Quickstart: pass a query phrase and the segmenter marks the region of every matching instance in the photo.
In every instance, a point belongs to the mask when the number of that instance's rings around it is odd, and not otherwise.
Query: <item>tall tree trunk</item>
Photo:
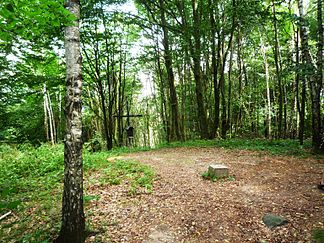
[[[204,93],[203,84],[203,80],[201,76],[201,37],[201,30],[200,32],[201,24],[201,2],[198,0],[192,0],[193,22],[195,28],[194,29],[193,34],[194,44],[191,43],[191,48],[193,63],[193,71],[196,84],[196,95],[198,110],[198,114],[200,130],[200,135],[202,139],[209,139],[208,128],[207,115],[205,107]]]
[[[217,57],[216,55],[215,36],[214,38],[212,46],[213,49],[212,54],[213,77],[214,95],[214,121],[213,132],[212,136],[215,138],[218,132],[220,120],[220,84],[218,81],[218,72],[221,56],[221,42],[222,44],[220,33],[218,30]]]
[[[123,53],[122,48],[120,51],[120,66],[118,84],[118,108],[117,106],[118,113],[117,119],[118,139],[118,145],[119,147],[123,146],[123,119],[122,117],[124,109],[123,110],[124,105],[125,89],[126,75],[125,71],[126,67],[126,53]],[[120,41],[120,47],[122,47],[122,41]],[[123,57],[124,55],[124,59],[123,61]]]
[[[218,82],[217,78],[218,74],[218,64],[216,54],[216,23],[214,15],[214,10],[212,6],[213,6],[211,0],[209,0],[210,13],[211,35],[211,44],[212,52],[211,50],[212,66],[212,78],[213,82],[214,102],[214,117],[212,129],[211,133],[211,137],[215,137],[216,135],[219,124],[219,97],[217,100],[218,90]],[[218,107],[218,113],[216,110]]]
[[[236,5],[236,0],[232,0],[233,13],[231,30],[228,44],[225,51],[224,48],[225,50],[224,44],[225,46],[225,36],[223,36],[222,41],[223,39],[222,48],[222,60],[220,78],[219,83],[221,91],[222,103],[222,128],[221,132],[222,138],[226,138],[227,128],[227,121],[226,108],[225,87],[225,68],[226,64],[227,56],[231,48],[234,36],[235,29],[236,25],[236,15],[235,11]],[[222,31],[223,35],[224,35],[224,30]]]
[[[283,138],[287,139],[287,132],[288,134],[287,129],[288,128],[287,121],[288,117],[287,112],[288,98],[287,100],[288,95],[287,94],[286,85],[284,84],[282,88],[283,102]]]
[[[306,98],[306,87],[308,82],[309,84],[309,78],[308,69],[312,66],[311,59],[308,48],[308,36],[306,27],[305,20],[303,5],[303,0],[298,0],[298,5],[300,17],[300,33],[301,39],[302,61],[302,65],[303,63],[301,79],[302,83],[302,94],[301,101],[300,122],[300,131],[299,136],[300,144],[302,145],[304,141],[305,118]]]
[[[296,35],[296,56],[295,61],[296,59],[296,64],[295,69],[296,67],[295,84],[295,97],[296,101],[295,101],[298,114],[296,114],[296,123],[298,128],[297,133],[298,131],[298,137],[300,141],[302,137],[303,136],[301,132],[300,125],[301,109],[300,104],[299,93],[300,87],[299,89],[300,77],[299,67],[300,63],[300,57],[299,52],[300,54],[299,47],[299,32],[297,28]]]
[[[44,84],[43,92],[43,96],[44,104],[43,102],[44,110],[44,128],[46,136],[47,141],[49,140],[49,136],[48,123],[48,115],[47,108],[48,104],[47,104],[48,102],[46,92],[47,94],[46,84]]]
[[[242,108],[241,95],[243,87],[243,83],[244,67],[241,67],[245,65],[244,64],[242,54],[241,29],[239,24],[238,30],[237,45],[237,57],[238,73],[239,77],[238,78],[238,95],[239,101],[237,114],[234,115],[236,115],[236,119],[235,132],[236,134],[239,129],[241,122],[242,112]]]
[[[232,134],[232,127],[231,123],[232,109],[232,78],[231,78],[233,63],[233,54],[234,52],[233,43],[232,41],[231,49],[229,65],[228,80],[228,105],[227,118],[226,127],[227,125],[227,130],[230,129],[230,137]]]
[[[81,113],[82,73],[81,75],[82,62],[80,50],[80,34],[79,30],[80,4],[79,0],[68,0],[66,3],[67,8],[75,17],[74,24],[65,28],[65,51],[67,71],[67,87],[65,99],[65,106],[66,128],[65,135],[64,158],[64,186],[62,206],[62,224],[59,237],[56,240],[56,242],[74,242],[78,243],[84,242],[85,236],[85,219],[83,207],[83,176],[82,153],[82,126]]]
[[[323,29],[322,4],[322,0],[317,0],[317,22],[318,26],[317,30],[318,34],[317,45],[317,70],[316,79],[311,83],[312,101],[312,125],[313,135],[312,140],[313,150],[319,152],[319,151],[324,152],[323,135],[323,130],[321,122],[321,95],[323,80]],[[324,178],[324,173],[323,176]]]
[[[47,139],[50,140],[52,145],[56,144],[55,143],[55,136],[56,138],[55,131],[55,123],[53,115],[52,107],[50,97],[45,84],[44,87],[44,107],[45,117],[46,121],[45,121],[47,133]]]
[[[169,122],[167,111],[167,103],[166,99],[165,92],[163,73],[160,57],[160,51],[158,45],[159,42],[157,38],[155,45],[156,43],[155,50],[156,54],[157,52],[156,58],[156,62],[158,74],[158,80],[159,78],[158,86],[160,90],[160,98],[161,96],[160,102],[161,100],[160,109],[161,119],[162,119],[165,136],[167,142],[169,143],[170,141],[170,133]]]
[[[261,39],[261,51],[263,56],[264,62],[265,71],[266,87],[267,96],[266,109],[266,125],[267,137],[270,141],[272,139],[271,122],[271,103],[270,90],[270,86],[269,81],[270,83],[269,76],[269,68],[267,59],[266,50],[262,40],[262,37]]]
[[[62,96],[61,87],[59,87],[59,91],[57,92],[59,92],[58,105],[58,126],[57,131],[58,137],[61,141],[61,137],[62,131],[61,132],[62,123],[61,125],[62,117]]]
[[[165,17],[164,6],[164,2],[163,0],[159,0],[161,16],[161,20],[163,33],[163,35],[164,57],[166,69],[168,77],[168,81],[170,94],[171,116],[171,140],[176,140],[180,141],[183,140],[179,123],[179,115],[178,100],[175,86],[174,81],[174,74],[172,64],[172,59],[169,41],[169,36],[167,27],[167,22]]]
[[[283,94],[282,87],[280,58],[279,59],[280,53],[279,47],[278,32],[276,14],[275,2],[274,0],[272,1],[273,7],[272,5],[273,16],[273,20],[275,39],[275,48],[274,53],[276,69],[276,73],[278,85],[279,92],[278,99],[279,103],[278,120],[278,137],[280,138],[282,135],[282,128],[283,108]]]
[[[108,146],[109,142],[109,134],[107,121],[108,121],[106,104],[106,100],[104,90],[103,83],[101,77],[100,67],[99,60],[100,56],[99,51],[98,42],[96,42],[95,55],[95,71],[97,75],[96,76],[99,95],[100,96],[101,108],[103,116],[104,133],[105,135],[107,151],[108,150],[112,149]]]
[[[49,118],[50,126],[50,135],[52,144],[53,146],[56,142],[56,126],[54,117],[52,104],[50,96],[48,90],[47,93],[47,101]]]
[[[114,127],[113,109],[116,99],[117,88],[116,81],[115,67],[114,52],[113,54],[110,61],[110,55],[107,55],[105,69],[105,77],[106,75],[105,82],[105,86],[102,87],[107,87],[108,93],[108,98],[106,98],[107,112],[107,121],[106,119],[107,127],[107,133],[106,142],[107,150],[111,150],[113,147],[113,140],[114,134],[113,125]],[[106,53],[111,53],[110,50],[110,43],[108,43],[109,33],[107,32],[105,36],[105,49]],[[107,19],[103,18],[104,24],[106,27],[106,20]]]

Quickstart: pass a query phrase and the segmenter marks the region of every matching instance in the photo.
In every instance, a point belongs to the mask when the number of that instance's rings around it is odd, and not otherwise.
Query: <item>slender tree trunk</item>
[[[158,86],[160,90],[161,102],[161,110],[160,112],[163,124],[164,131],[166,140],[169,144],[170,140],[170,130],[168,120],[167,108],[164,84],[163,74],[160,57],[160,53],[158,45],[158,39],[156,42],[156,46],[155,50],[157,54],[156,57],[157,67],[159,79],[159,84]]]
[[[49,117],[50,121],[51,129],[51,138],[52,144],[53,146],[56,142],[56,127],[54,115],[53,110],[53,108],[50,96],[48,90],[47,92],[48,108]]]
[[[122,117],[123,113],[124,99],[125,95],[124,93],[126,78],[125,73],[126,57],[126,53],[124,53],[120,49],[120,66],[118,84],[118,108],[117,106],[118,114],[117,120],[118,138],[118,145],[119,147],[123,146],[123,119]],[[122,43],[120,40],[120,45],[122,48]],[[123,58],[123,54],[124,54],[124,61]]]
[[[226,127],[227,125],[227,130],[230,129],[230,137],[232,134],[232,127],[231,123],[232,123],[231,119],[232,113],[232,78],[231,78],[233,63],[233,54],[234,52],[233,43],[232,41],[231,49],[229,65],[228,80],[228,107],[227,116],[227,120]]]
[[[216,55],[215,37],[214,36],[213,45],[212,57],[213,75],[214,97],[214,121],[213,132],[212,136],[215,138],[218,132],[220,120],[220,84],[218,81],[218,72],[220,60],[221,54],[220,56],[221,50],[221,45],[222,41],[221,40],[220,33],[218,31],[217,55],[217,58]]]
[[[60,234],[55,242],[73,242],[78,243],[84,242],[85,236],[85,219],[83,207],[83,176],[82,153],[82,131],[81,108],[82,76],[81,74],[82,62],[80,50],[80,34],[79,30],[80,4],[78,0],[68,0],[66,3],[67,9],[74,15],[76,19],[73,24],[65,28],[65,51],[67,71],[67,87],[65,99],[65,106],[66,128],[65,135],[64,158],[64,186],[62,206],[62,224]]]
[[[46,92],[47,94],[46,85],[45,83],[44,86],[43,90],[44,104],[44,128],[46,136],[47,141],[49,140],[49,136],[48,123],[48,115],[47,108],[48,104],[47,97]]]
[[[273,20],[275,39],[275,48],[274,53],[276,69],[276,73],[278,85],[279,92],[278,99],[279,103],[278,120],[278,137],[281,137],[282,135],[282,128],[283,108],[283,96],[281,74],[281,68],[279,55],[280,55],[279,45],[278,34],[277,24],[276,13],[275,2],[274,0],[272,1],[273,7],[272,5],[273,16]]]
[[[299,95],[300,90],[299,86],[300,82],[300,76],[299,67],[300,63],[299,46],[299,32],[297,28],[296,35],[296,64],[295,69],[296,67],[295,82],[295,96],[296,102],[295,100],[297,112],[298,112],[296,115],[296,122],[298,129],[297,131],[299,140],[301,139],[302,135],[301,131],[300,130],[300,123],[301,111]]]
[[[218,69],[217,65],[216,52],[216,44],[215,37],[216,39],[214,32],[212,32],[212,74],[213,85],[214,97],[214,119],[212,129],[213,129],[212,132],[211,136],[214,137],[215,137],[217,132],[218,126],[219,120],[218,122],[219,116],[219,111],[217,115],[216,113],[216,107],[218,106],[219,100],[216,98],[218,93],[217,73],[217,69]]]
[[[261,49],[264,61],[265,72],[266,84],[267,99],[266,106],[266,126],[267,136],[270,141],[272,139],[271,124],[271,100],[270,93],[269,74],[269,69],[266,52],[265,47],[261,38]]]
[[[108,146],[109,142],[109,134],[107,121],[108,121],[106,104],[106,100],[103,85],[102,80],[100,76],[100,72],[99,65],[97,62],[97,60],[99,57],[100,56],[96,56],[96,65],[97,81],[98,89],[100,98],[102,114],[103,114],[103,119],[104,131],[106,142],[107,150],[108,150],[112,149]]]
[[[150,134],[151,136],[150,131],[150,113],[149,104],[149,100],[147,100],[146,109],[146,122],[147,138],[147,145],[145,146],[151,147],[151,138]]]
[[[61,125],[62,117],[62,96],[61,87],[59,87],[59,93],[58,112],[59,112],[58,119],[58,124],[57,133],[60,140],[63,138],[61,136],[62,132],[62,123]]]
[[[200,129],[200,135],[202,139],[209,139],[208,128],[207,115],[205,107],[204,93],[203,86],[203,81],[201,75],[201,36],[201,30],[200,32],[201,24],[201,2],[198,0],[192,0],[193,21],[195,28],[193,33],[194,45],[192,43],[191,46],[192,58],[194,63],[193,68],[194,76],[196,84],[196,96],[198,109],[198,113]]]
[[[236,15],[235,11],[236,5],[236,1],[232,0],[232,4],[234,13],[233,12],[231,31],[229,41],[225,51],[225,49],[224,44],[225,46],[225,36],[221,39],[223,39],[222,52],[222,60],[220,77],[219,84],[221,89],[222,103],[222,128],[221,132],[222,138],[226,138],[227,128],[227,122],[226,107],[225,86],[225,68],[226,64],[227,56],[231,48],[234,36],[235,29],[236,25]],[[223,36],[224,32],[223,30]]]
[[[299,46],[300,40],[300,32],[301,31],[297,30],[296,35],[296,75],[295,79],[296,87],[296,102],[298,114],[298,136],[300,144],[302,145],[304,140],[305,118],[305,113],[306,93],[306,80],[304,75],[300,75],[300,44]],[[300,90],[299,85],[300,87],[300,80],[301,82],[301,99],[299,94]]]
[[[317,72],[316,79],[311,83],[312,101],[312,124],[313,136],[312,138],[313,150],[319,152],[324,152],[323,135],[323,130],[321,122],[321,95],[323,80],[323,33],[322,0],[317,0],[317,22],[318,26],[317,30],[318,34],[317,45]],[[323,176],[324,179],[324,173]]]
[[[238,28],[238,35],[237,44],[238,42],[237,49],[237,57],[238,73],[239,77],[238,78],[238,99],[239,97],[238,111],[236,115],[236,119],[235,132],[236,134],[239,129],[241,121],[242,113],[242,106],[241,95],[243,87],[243,77],[244,71],[242,67],[244,65],[243,60],[242,54],[241,31],[240,25]]]
[[[172,64],[172,58],[169,41],[169,35],[167,27],[167,22],[165,17],[164,6],[164,0],[159,0],[161,16],[161,20],[163,33],[163,35],[164,57],[166,69],[168,77],[168,81],[170,94],[171,116],[171,140],[176,140],[180,141],[183,140],[179,123],[179,115],[178,100],[175,86],[174,81],[174,74]]]
[[[303,0],[298,0],[298,5],[300,17],[300,33],[301,39],[302,61],[302,65],[303,63],[301,79],[302,83],[302,93],[301,102],[300,123],[300,131],[299,136],[300,144],[302,145],[304,141],[305,118],[306,98],[306,87],[308,82],[309,84],[309,70],[312,66],[311,59],[308,48],[308,36],[306,27],[305,23],[305,19],[303,5]]]
[[[114,128],[113,108],[115,103],[117,90],[115,69],[114,70],[115,65],[114,54],[113,54],[110,61],[110,56],[108,55],[106,59],[106,74],[105,85],[103,85],[103,87],[107,87],[106,90],[108,90],[108,96],[106,99],[107,110],[106,111],[107,121],[106,119],[107,127],[107,133],[106,142],[107,150],[111,150],[113,147],[113,141],[114,133],[113,126]],[[110,54],[110,45],[108,42],[108,33],[106,33],[105,40],[105,49],[106,53]],[[105,24],[106,20],[104,19],[103,19]],[[111,71],[110,69],[111,66]]]
[[[226,107],[225,88],[225,68],[227,55],[225,54],[228,54],[223,52],[225,52],[224,47],[225,42],[225,38],[223,35],[222,52],[222,61],[220,77],[219,83],[220,87],[222,109],[221,116],[221,136],[224,140],[226,137]],[[223,32],[224,34],[224,31]]]
[[[53,116],[51,104],[49,95],[45,85],[44,90],[44,102],[45,108],[44,106],[47,115],[46,116],[47,121],[49,125],[48,135],[48,139],[50,140],[52,145],[56,144],[55,143],[54,136],[54,129],[55,123],[53,124],[54,121]]]
[[[109,84],[109,99],[107,112],[108,122],[108,134],[107,145],[107,149],[110,150],[113,148],[114,130],[114,121],[113,112],[115,104],[117,97],[117,80],[116,75],[114,69],[114,61],[112,64],[112,73],[111,84]]]
[[[283,100],[283,138],[287,139],[287,126],[288,128],[287,121],[288,116],[287,113],[287,103],[288,105],[287,94],[286,87],[284,84],[282,88]]]

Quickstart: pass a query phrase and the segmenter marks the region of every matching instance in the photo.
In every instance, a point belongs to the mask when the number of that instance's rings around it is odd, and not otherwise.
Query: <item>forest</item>
[[[302,1],[206,1],[164,1],[160,2],[136,1],[132,9],[124,5],[114,9],[104,1],[81,3],[81,47],[83,67],[83,95],[82,99],[83,121],[83,140],[86,142],[100,138],[108,149],[126,145],[125,128],[131,124],[135,129],[134,143],[139,146],[153,146],[164,142],[203,139],[242,137],[277,139],[299,139],[301,145],[305,139],[312,138],[315,151],[322,149],[321,115],[323,111],[322,80],[323,68],[322,61],[323,37],[321,9],[313,2],[302,5]],[[19,143],[28,142],[36,145],[47,141],[55,144],[63,139],[65,122],[64,117],[65,67],[62,29],[70,18],[64,10],[57,7],[61,4],[56,1],[28,6],[15,6],[9,2],[2,2],[1,45],[1,141]],[[139,118],[126,118],[121,116],[129,114],[142,114]],[[16,8],[24,10],[17,13]],[[30,26],[27,31],[24,26]],[[37,11],[30,10],[37,7]]]
[[[221,150],[252,151],[248,156],[277,156],[296,156],[298,162],[303,155],[309,158],[306,169],[296,162],[296,172],[315,173],[314,181],[305,180],[324,190],[324,169],[322,156],[324,152],[323,29],[323,4],[321,0],[146,0],[18,0],[2,0],[0,4],[0,165],[3,169],[0,174],[0,240],[9,241],[38,242],[46,240],[58,242],[85,242],[85,231],[93,232],[86,236],[97,240],[98,228],[85,230],[86,220],[93,215],[84,215],[84,208],[92,207],[100,198],[91,194],[96,184],[92,179],[109,186],[123,184],[126,179],[128,194],[135,196],[142,190],[148,195],[154,192],[157,171],[163,171],[162,165],[145,161],[146,156],[167,159],[157,152],[147,152],[168,148],[180,150],[179,161],[186,153],[191,154],[193,147],[212,150],[235,160],[235,156]],[[322,214],[313,213],[315,217],[308,227],[311,236],[300,233],[275,233],[278,235],[254,236],[257,242],[274,242],[285,238],[298,240],[324,238]],[[176,233],[163,230],[166,239],[157,242],[205,242],[198,230],[179,239]],[[118,238],[121,230],[117,230],[112,242],[143,242],[136,238]],[[229,177],[224,184],[238,181],[239,166],[232,164],[235,175]],[[323,208],[323,198],[312,190],[315,207]],[[26,218],[13,235],[15,220],[7,212],[18,218]],[[247,238],[229,232],[229,242]],[[50,211],[52,201],[59,208],[46,218],[43,214]],[[37,217],[46,226],[44,230],[34,228]],[[35,191],[40,184],[44,185],[43,193],[36,195]],[[171,163],[167,175],[172,178],[171,168],[180,169]],[[98,180],[100,171],[104,171],[105,181]],[[148,232],[142,232],[148,239],[155,242]],[[205,237],[215,241],[215,232]],[[144,157],[139,159],[133,153],[142,153]],[[115,225],[111,221],[108,226],[110,231]],[[281,170],[292,170],[288,164]],[[100,236],[101,242],[106,242],[106,236]],[[196,222],[190,221],[190,225],[196,228]],[[272,173],[280,168],[276,168],[271,165]],[[199,158],[204,164],[210,161]],[[196,167],[200,174],[202,168]]]

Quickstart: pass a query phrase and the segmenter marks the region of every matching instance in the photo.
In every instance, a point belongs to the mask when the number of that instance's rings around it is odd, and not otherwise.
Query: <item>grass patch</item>
[[[0,229],[1,241],[8,242],[8,241],[35,242],[46,242],[50,236],[54,234],[58,231],[60,221],[61,183],[63,176],[63,146],[59,145],[54,147],[45,144],[36,149],[28,145],[21,145],[17,148],[6,145],[0,146],[0,215],[12,210],[14,216],[10,216],[1,222]]]
[[[272,141],[264,139],[229,139],[223,140],[220,139],[216,140],[201,140],[181,142],[175,142],[167,144],[162,144],[157,147],[160,148],[165,148],[188,147],[215,147],[229,149],[247,150],[256,151],[263,151],[271,154],[272,155],[283,155],[303,157],[310,157],[315,155],[311,151],[311,141],[307,140],[305,141],[304,145],[301,146],[297,140],[292,140],[288,139],[284,140],[272,140]]]
[[[216,175],[212,175],[207,171],[205,172],[204,172],[200,175],[206,180],[210,180],[214,182],[218,180],[218,177],[214,176]]]
[[[324,243],[324,229],[315,229],[313,232],[313,236],[314,242],[319,243]]]
[[[112,162],[109,162],[104,170],[104,174],[102,178],[104,184],[117,185],[124,181],[130,186],[130,194],[134,194],[141,188],[145,189],[145,192],[149,193],[152,192],[152,183],[154,178],[154,174],[153,170],[149,167],[141,164],[137,162],[133,161],[116,160]]]
[[[13,213],[5,219],[1,221],[0,228],[0,242],[51,242],[59,231],[61,218],[61,203],[64,162],[63,145],[52,146],[45,144],[37,148],[27,145],[22,145],[14,147],[5,144],[0,146],[0,216],[9,211]],[[133,152],[134,149],[123,148],[107,152],[90,153],[85,150],[83,155],[84,169],[84,176],[86,181],[90,173],[98,170],[102,171],[101,176],[102,184],[106,184],[113,185],[127,182],[130,194],[135,194],[142,188],[147,192],[152,191],[152,184],[154,177],[154,173],[150,167],[139,164],[141,163],[124,161],[108,162],[107,158],[111,156],[116,156],[128,152]],[[84,200],[85,204],[91,201],[99,200],[101,198],[96,195],[89,195],[85,192]]]
[[[213,174],[212,174],[208,171],[204,172],[200,175],[204,178],[203,179],[212,181],[213,182],[220,181],[218,180],[225,181],[235,181],[235,177],[234,176],[230,176],[230,175],[226,177],[218,177]]]

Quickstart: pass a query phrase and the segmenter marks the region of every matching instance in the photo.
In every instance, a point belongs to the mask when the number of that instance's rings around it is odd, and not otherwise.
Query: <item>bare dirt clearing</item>
[[[99,200],[90,202],[87,207],[87,218],[98,232],[95,236],[89,237],[87,242],[262,242],[305,242],[310,240],[313,228],[324,228],[324,197],[316,187],[321,177],[321,172],[324,167],[324,161],[277,156],[272,156],[259,152],[228,150],[217,148],[177,148],[135,153],[124,155],[122,159],[136,160],[153,167],[156,173],[153,194],[141,193],[131,197],[123,185],[115,186],[104,186],[94,185],[87,189],[87,193],[100,196]],[[230,175],[237,179],[213,182],[202,179],[201,174],[208,169],[208,165],[215,162],[227,165],[230,170]],[[283,216],[290,222],[286,225],[270,230],[262,223],[262,218],[267,212]]]

